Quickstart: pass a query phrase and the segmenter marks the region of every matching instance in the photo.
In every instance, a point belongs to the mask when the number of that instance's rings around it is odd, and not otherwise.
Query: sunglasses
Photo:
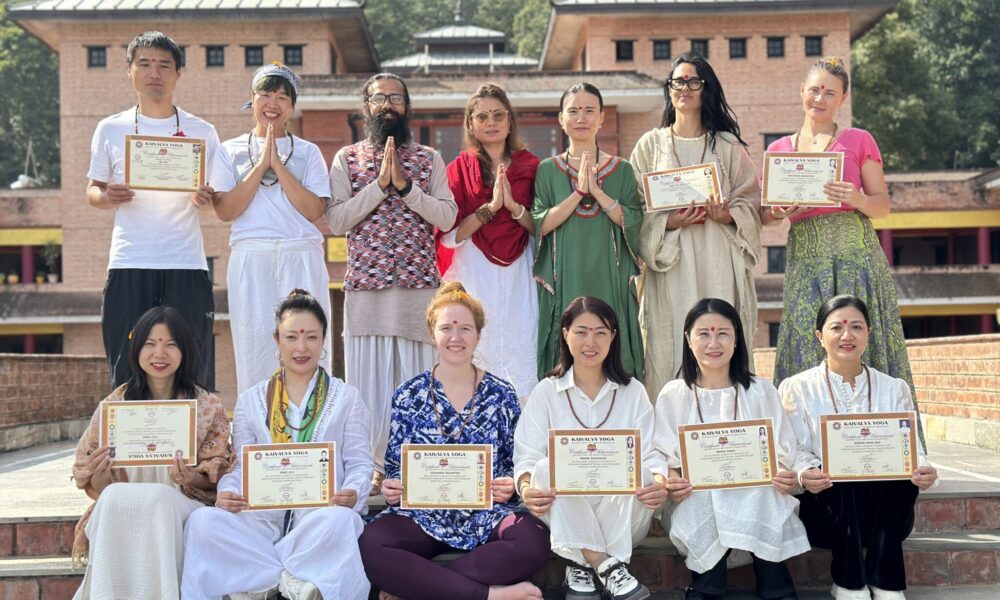
[[[704,80],[699,78],[690,78],[686,79],[676,78],[672,78],[667,81],[668,86],[675,91],[681,91],[686,85],[690,91],[698,91],[704,87]]]
[[[483,112],[477,113],[472,115],[472,119],[481,124],[485,124],[488,121],[499,124],[507,120],[508,111],[504,110],[496,110],[491,113]]]

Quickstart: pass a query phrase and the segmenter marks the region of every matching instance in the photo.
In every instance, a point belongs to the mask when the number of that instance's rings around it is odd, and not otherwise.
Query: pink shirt
[[[837,138],[828,152],[844,152],[843,181],[853,183],[859,190],[863,189],[861,174],[862,165],[869,160],[874,160],[882,164],[882,158],[876,142],[871,134],[865,130],[856,128],[846,128]],[[826,207],[813,209],[789,218],[792,222],[825,214],[856,210],[849,206],[843,205],[839,208]],[[792,136],[785,136],[774,142],[767,148],[768,151],[783,152],[793,152]]]

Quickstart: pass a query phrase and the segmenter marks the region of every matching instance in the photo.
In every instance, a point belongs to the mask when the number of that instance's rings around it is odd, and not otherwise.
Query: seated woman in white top
[[[327,201],[331,195],[329,177],[321,151],[315,144],[294,135],[287,128],[287,121],[292,117],[300,86],[298,76],[283,64],[268,64],[256,70],[250,86],[252,98],[243,108],[252,108],[253,128],[223,143],[208,178],[214,188],[214,209],[220,220],[232,222],[230,241],[231,251],[227,273],[229,308],[238,390],[240,394],[271,374],[276,350],[270,318],[274,306],[294,288],[305,289],[319,301],[328,319],[331,315],[328,290],[329,278],[324,252],[324,237],[313,222],[323,217]],[[319,362],[329,373],[331,344],[328,338]]]
[[[691,583],[686,592],[685,599],[721,599],[727,592],[727,557],[733,548],[752,553],[759,598],[796,598],[794,584],[784,559],[810,550],[805,529],[795,514],[798,503],[790,494],[795,486],[795,473],[791,470],[798,444],[783,412],[776,388],[771,383],[750,373],[749,355],[739,314],[731,304],[718,298],[704,298],[692,307],[685,318],[680,378],[666,383],[656,401],[655,447],[667,457],[669,469],[668,488],[677,507],[663,523],[676,547],[686,556],[686,563],[691,572]],[[750,487],[692,492],[692,486],[682,472],[678,425],[764,419],[772,419],[774,452],[778,463],[772,487]]]
[[[904,598],[905,573],[902,543],[913,529],[914,507],[918,491],[931,487],[937,480],[937,471],[927,462],[925,449],[918,439],[918,466],[910,480],[900,480],[832,483],[828,475],[820,470],[822,451],[820,420],[821,415],[861,413],[915,411],[910,389],[905,381],[887,375],[865,365],[861,360],[869,343],[870,321],[866,304],[854,296],[840,295],[827,300],[818,311],[815,334],[828,355],[821,365],[784,380],[780,385],[779,393],[801,447],[795,466],[800,483],[808,491],[800,496],[800,515],[812,545],[831,549],[833,557],[831,568],[833,582],[832,595],[839,599],[861,599],[892,600]]]
[[[641,600],[649,597],[651,592],[627,570],[633,548],[647,536],[653,512],[668,498],[665,483],[666,463],[652,445],[654,422],[653,410],[643,385],[623,370],[618,318],[611,306],[597,298],[582,295],[573,300],[562,314],[559,364],[531,392],[515,430],[514,475],[519,493],[529,510],[550,524],[552,550],[569,561],[564,586],[565,598],[575,600],[601,600],[592,574],[595,570],[607,597],[616,600]],[[633,495],[593,496],[557,496],[549,487],[548,429],[626,429],[639,428],[644,486]]]
[[[235,469],[220,480],[217,504],[194,512],[187,523],[185,565],[181,592],[186,600],[217,599],[228,594],[232,600],[263,600],[273,596],[276,589],[290,600],[363,600],[371,589],[364,572],[357,541],[361,533],[372,468],[367,409],[357,390],[325,372],[318,363],[328,328],[324,312],[317,300],[302,290],[295,290],[277,307],[275,337],[280,353],[280,367],[275,374],[239,395],[233,423],[233,443],[237,458]],[[297,442],[335,442],[335,493],[328,508],[247,512],[247,502],[243,494],[241,448],[247,444],[292,443]]]

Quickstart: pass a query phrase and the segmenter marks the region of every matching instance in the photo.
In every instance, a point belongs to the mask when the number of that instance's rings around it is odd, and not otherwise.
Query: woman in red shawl
[[[476,352],[475,363],[513,385],[523,401],[537,382],[535,369],[538,308],[532,273],[534,224],[530,211],[538,159],[524,148],[518,134],[516,116],[504,90],[495,84],[484,84],[470,97],[465,110],[465,131],[466,149],[447,168],[449,183],[459,209],[455,228],[448,232],[438,232],[438,263],[444,279],[459,281],[470,294],[480,299],[489,318]]]

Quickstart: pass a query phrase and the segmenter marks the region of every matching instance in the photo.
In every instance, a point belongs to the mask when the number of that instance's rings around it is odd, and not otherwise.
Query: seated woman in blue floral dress
[[[472,358],[485,322],[482,305],[455,282],[442,286],[427,310],[428,329],[441,360],[434,368],[407,381],[396,390],[392,402],[390,434],[385,458],[386,476],[381,489],[390,507],[366,528],[358,543],[368,577],[384,598],[403,596],[409,600],[542,600],[541,591],[527,580],[546,563],[549,552],[549,531],[543,522],[526,512],[517,512],[513,478],[513,433],[521,410],[514,386],[474,366]],[[400,471],[401,446],[405,444],[489,444],[493,446],[492,510],[411,510],[398,507],[403,493]],[[444,566],[433,561],[434,556],[457,549],[470,551]]]

